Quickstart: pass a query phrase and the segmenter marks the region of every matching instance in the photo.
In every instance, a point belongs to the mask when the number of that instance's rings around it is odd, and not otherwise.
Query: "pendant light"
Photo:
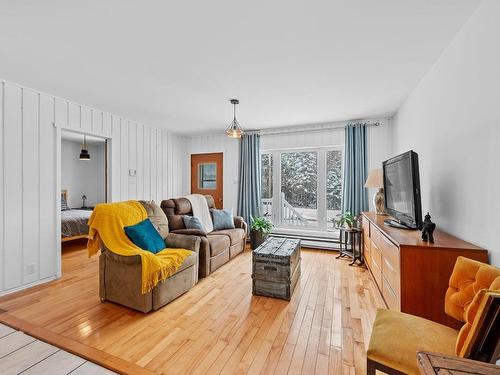
[[[226,131],[226,135],[231,138],[241,138],[243,134],[243,131],[236,118],[236,105],[240,103],[238,99],[231,99],[229,103],[233,104],[233,116],[234,114],[233,120],[229,126]]]
[[[84,160],[86,161],[90,160],[90,155],[87,149],[86,144],[86,135],[84,135],[82,147],[79,157],[79,160]]]

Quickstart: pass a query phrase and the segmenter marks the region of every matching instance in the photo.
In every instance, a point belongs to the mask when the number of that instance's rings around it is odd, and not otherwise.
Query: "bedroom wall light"
[[[231,138],[241,138],[243,134],[243,131],[236,118],[236,105],[240,103],[238,99],[231,99],[229,103],[233,104],[233,116],[234,114],[233,120],[229,126],[226,131],[226,135]]]
[[[91,158],[86,146],[86,135],[84,135],[84,137],[81,151],[79,156],[79,160],[90,160]]]

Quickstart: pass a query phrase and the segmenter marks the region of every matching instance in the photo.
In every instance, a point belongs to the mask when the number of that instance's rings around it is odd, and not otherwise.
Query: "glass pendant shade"
[[[226,130],[226,135],[231,138],[241,138],[244,132],[243,131],[236,118],[236,105],[239,104],[239,100],[235,99],[231,99],[230,101],[233,106],[233,113],[234,115],[233,120],[229,126]]]
[[[226,131],[227,136],[233,138],[241,138],[243,134],[243,131],[239,125],[236,119],[235,118]]]

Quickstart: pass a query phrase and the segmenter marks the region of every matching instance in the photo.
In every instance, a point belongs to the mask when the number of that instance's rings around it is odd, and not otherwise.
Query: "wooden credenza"
[[[363,234],[363,253],[365,261],[382,296],[389,309],[416,315],[458,329],[462,324],[444,313],[445,295],[450,277],[457,257],[462,256],[487,263],[488,255],[486,250],[457,238],[439,230],[434,231],[434,244],[422,241],[420,231],[395,228],[383,223],[389,216],[380,216],[370,212],[364,212],[362,216]]]

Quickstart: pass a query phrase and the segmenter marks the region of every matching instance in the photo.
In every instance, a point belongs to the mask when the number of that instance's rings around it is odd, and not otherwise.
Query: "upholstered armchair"
[[[123,256],[113,253],[101,243],[101,253],[99,257],[99,293],[102,302],[109,301],[146,313],[160,308],[186,292],[198,282],[198,259],[200,240],[197,236],[189,236],[170,233],[165,240],[165,246],[169,248],[180,248],[187,249],[193,252],[170,277],[162,281],[146,294],[141,294],[142,266],[140,256]]]
[[[458,257],[449,281],[449,287],[446,293],[444,307],[446,314],[464,323],[463,327],[459,331],[423,318],[395,311],[379,309],[377,312],[367,353],[367,374],[375,374],[377,370],[390,374],[419,374],[416,355],[418,351],[428,351],[470,358],[471,349],[486,312],[484,300],[494,295],[500,298],[500,268],[462,257]]]

